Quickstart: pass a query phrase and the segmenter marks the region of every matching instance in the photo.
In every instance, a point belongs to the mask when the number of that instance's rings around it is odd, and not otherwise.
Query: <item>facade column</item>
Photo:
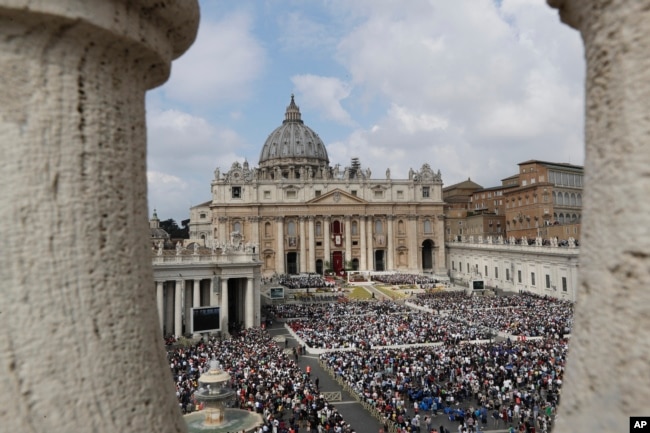
[[[194,279],[193,284],[193,300],[192,307],[199,307],[201,306],[200,297],[200,286],[201,280],[197,279]]]
[[[394,261],[394,250],[395,252],[394,243],[394,215],[387,215],[387,270],[395,270]]]
[[[182,304],[182,292],[184,289],[184,280],[178,279],[175,284],[174,319],[174,335],[177,337],[182,336],[182,311],[183,307]]]
[[[229,302],[228,295],[228,278],[222,278],[221,281],[220,299],[221,321],[221,331],[222,335],[229,335],[228,328],[229,321],[228,306]]]
[[[307,241],[305,229],[305,217],[300,215],[299,220],[300,246],[300,267],[299,272],[307,272]]]
[[[344,269],[347,269],[347,262],[352,261],[352,248],[351,229],[350,225],[351,223],[351,219],[349,215],[345,215],[344,217],[345,229],[344,227],[345,243],[345,254]]]
[[[358,222],[359,227],[360,247],[360,270],[369,270],[367,258],[367,250],[366,227],[366,219],[365,215],[360,215],[359,218],[359,224]]]
[[[330,268],[332,266],[331,259],[331,251],[330,247],[331,243],[330,226],[331,219],[329,215],[325,215],[323,218],[323,229],[324,237],[323,235],[324,257],[324,270],[326,267],[326,262],[330,264]]]
[[[220,246],[221,245],[222,246],[228,242],[229,240],[229,235],[227,227],[228,225],[228,217],[222,217],[224,216],[218,218],[219,224],[219,234],[218,232]]]
[[[436,217],[436,224],[434,228],[434,238],[435,242],[434,249],[434,272],[437,274],[446,274],[445,247],[445,217],[442,213]]]
[[[408,221],[408,229],[409,257],[408,261],[409,271],[413,272],[417,272],[419,268],[418,265],[418,247],[417,224],[418,215],[409,215],[407,219]]]
[[[159,318],[159,323],[161,331],[164,329],[164,281],[157,281],[156,284],[157,293],[156,294],[157,307]]]
[[[315,272],[315,251],[316,245],[315,241],[314,216],[308,216],[308,225],[309,247],[309,252],[308,263],[307,268],[308,272]]]
[[[366,223],[366,236],[368,268],[370,270],[374,270],[374,254],[373,231],[373,216],[368,216]]]
[[[250,328],[255,326],[254,321],[254,313],[255,309],[254,300],[254,282],[252,278],[247,278],[246,290],[245,299],[245,328]]]
[[[276,273],[281,274],[285,274],[285,263],[284,240],[284,217],[276,217],[276,224],[277,229],[276,238]]]
[[[258,250],[261,243],[259,232],[259,228],[261,220],[259,216],[252,216],[248,218],[251,229],[251,237],[250,242],[255,246],[257,246],[255,253],[256,254],[260,253]]]

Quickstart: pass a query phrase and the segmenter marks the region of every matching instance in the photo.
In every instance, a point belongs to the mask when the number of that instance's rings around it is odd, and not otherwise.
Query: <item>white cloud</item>
[[[413,134],[420,131],[430,131],[438,129],[446,129],[448,125],[448,120],[432,114],[422,113],[415,113],[406,107],[393,104],[389,111],[389,116],[395,119],[400,130],[408,134]]]
[[[325,118],[343,124],[349,125],[353,124],[350,114],[342,107],[341,101],[350,96],[350,86],[336,78],[319,76],[306,74],[307,75],[296,75],[291,78],[296,90],[300,95],[301,104],[316,111],[320,111]]]
[[[196,42],[185,55],[173,63],[171,77],[163,89],[167,97],[179,102],[203,106],[224,105],[250,97],[252,93],[251,84],[260,78],[266,63],[266,53],[261,42],[256,39],[253,33],[252,18],[249,14],[241,11],[224,16],[218,23],[207,18],[202,18]]]

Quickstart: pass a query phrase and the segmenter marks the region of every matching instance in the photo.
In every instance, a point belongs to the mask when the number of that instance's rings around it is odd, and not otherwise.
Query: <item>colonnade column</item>
[[[164,309],[163,311],[164,305],[164,282],[158,281],[156,284],[157,294],[156,292],[157,308],[159,316],[159,321],[161,332],[164,328]]]
[[[410,215],[407,217],[408,221],[408,231],[409,253],[409,257],[408,264],[410,272],[414,272],[418,270],[417,260],[418,258],[418,247],[417,224],[417,215]]]
[[[177,338],[182,335],[182,300],[183,280],[176,280],[175,285],[174,317],[174,334]]]
[[[366,217],[363,215],[359,216],[360,253],[360,270],[368,270],[367,251],[366,226]]]
[[[393,235],[394,215],[387,215],[387,270],[394,270],[394,248]]]
[[[228,335],[228,325],[229,321],[228,312],[228,305],[229,301],[228,296],[228,278],[221,278],[221,288],[220,293],[221,297],[220,301],[221,319],[221,331],[223,335]]]
[[[373,236],[372,238],[373,230],[372,226],[373,224],[373,216],[368,216],[366,223],[366,240],[368,266],[368,270],[374,270],[374,264],[373,243]]]
[[[285,263],[284,240],[284,221],[283,217],[277,217],[276,220],[277,231],[276,248],[276,272],[279,274],[285,274]]]
[[[444,273],[447,265],[445,259],[445,229],[444,220],[445,218],[443,214],[441,214],[436,216],[436,223],[434,229],[434,238],[435,242],[434,249],[434,272],[439,273]]]
[[[351,219],[349,215],[344,217],[345,225],[344,231],[345,239],[345,254],[344,269],[346,269],[346,263],[352,260],[352,253],[351,248],[352,244],[351,235],[351,227],[350,229]]]
[[[315,241],[314,218],[313,216],[308,216],[308,226],[309,246],[309,250],[308,263],[307,268],[308,272],[315,272],[315,251],[316,245]]]
[[[194,278],[193,285],[193,300],[192,307],[199,307],[201,306],[200,297],[200,286],[201,280],[195,279]]]
[[[300,246],[300,265],[299,272],[307,272],[307,241],[305,227],[305,217],[300,215],[299,220]]]
[[[324,236],[323,240],[324,252],[324,262],[327,262],[332,266],[331,260],[330,239],[330,216],[323,216],[323,230]],[[324,263],[324,269],[327,265]]]
[[[246,290],[245,297],[245,328],[250,328],[255,326],[254,321],[254,312],[255,308],[254,301],[254,286],[252,278],[247,278]]]

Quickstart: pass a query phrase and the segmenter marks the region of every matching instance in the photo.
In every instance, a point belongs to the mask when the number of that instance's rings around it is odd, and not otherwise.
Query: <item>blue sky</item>
[[[147,94],[149,210],[157,209],[159,218],[188,219],[190,206],[210,200],[210,183],[215,167],[225,172],[233,162],[247,160],[256,167],[262,145],[271,131],[280,125],[293,92],[305,123],[317,132],[326,144],[331,164],[347,165],[352,157],[359,157],[363,166],[381,174],[389,167],[394,178],[405,178],[409,170],[428,162],[434,170],[440,169],[446,186],[469,178],[488,188],[500,184],[500,180],[517,172],[517,163],[530,159],[583,164],[584,59],[579,34],[559,22],[558,14],[541,0],[411,0],[241,0],[235,1],[201,0],[201,23],[195,44],[173,64],[169,82]]]

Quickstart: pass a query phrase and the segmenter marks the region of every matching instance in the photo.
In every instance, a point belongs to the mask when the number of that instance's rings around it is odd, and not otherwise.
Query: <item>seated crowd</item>
[[[443,413],[466,427],[469,432],[493,422],[493,428],[517,424],[520,431],[548,431],[559,396],[568,342],[559,340],[520,341],[485,344],[446,345],[435,347],[413,347],[397,349],[380,349],[369,351],[356,351],[332,352],[321,355],[321,359],[337,376],[341,377],[362,400],[379,410],[386,418],[405,431],[417,431],[430,420],[428,413],[436,414]]]
[[[277,277],[278,283],[288,288],[293,289],[322,288],[333,288],[336,286],[334,282],[328,281],[318,274],[290,275],[283,274]]]
[[[372,276],[372,280],[383,283],[393,285],[418,285],[422,288],[429,288],[434,286],[438,283],[437,279],[431,277],[415,274],[396,273],[392,274],[380,274]]]

